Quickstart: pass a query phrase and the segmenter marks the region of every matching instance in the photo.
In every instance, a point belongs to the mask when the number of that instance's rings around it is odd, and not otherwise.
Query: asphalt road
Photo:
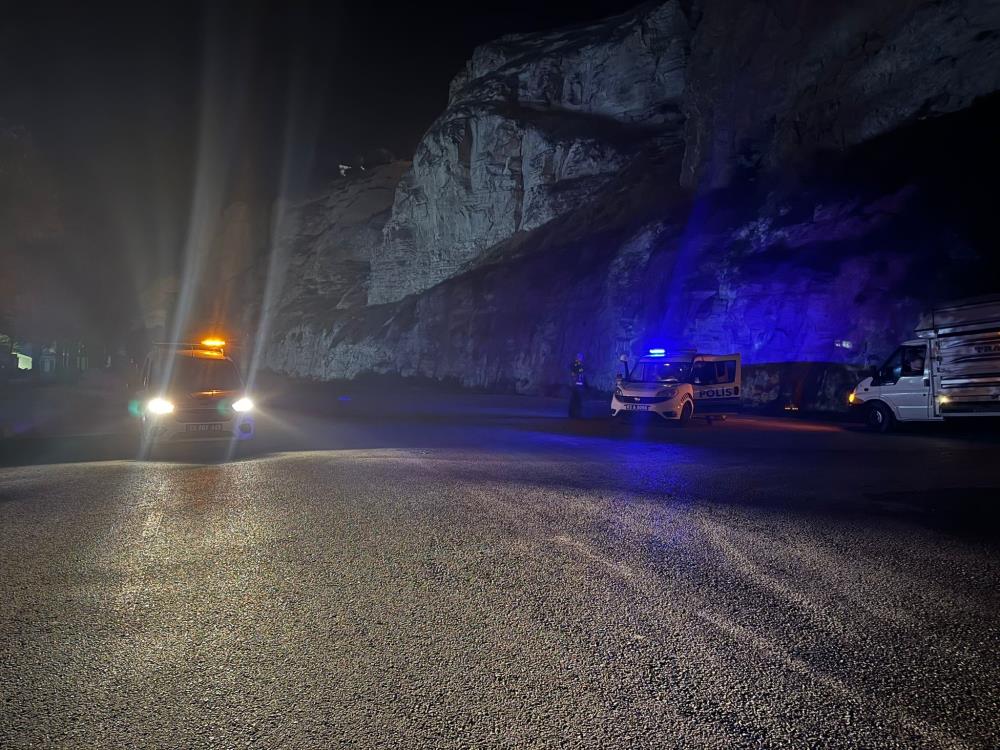
[[[751,418],[681,429],[567,421],[552,401],[434,397],[402,415],[347,401],[310,416],[265,409],[257,446],[231,460],[191,448],[137,461],[127,436],[105,435],[7,444],[0,469],[0,748],[291,748],[358,747],[1000,748],[1000,445],[992,434],[933,430],[882,437],[831,424]]]

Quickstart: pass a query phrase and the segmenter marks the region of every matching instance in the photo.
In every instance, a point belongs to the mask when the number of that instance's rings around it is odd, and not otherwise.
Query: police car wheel
[[[689,423],[693,414],[693,405],[690,401],[686,401],[682,407],[679,420],[682,425],[685,425]]]

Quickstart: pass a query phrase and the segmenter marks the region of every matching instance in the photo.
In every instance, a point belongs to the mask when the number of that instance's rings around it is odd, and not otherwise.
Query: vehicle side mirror
[[[877,380],[878,378],[878,368],[874,365],[870,367],[869,375],[873,380]]]

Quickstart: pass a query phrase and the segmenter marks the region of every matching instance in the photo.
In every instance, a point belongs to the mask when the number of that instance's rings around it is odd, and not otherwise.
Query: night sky
[[[621,0],[572,4],[527,2],[467,4],[462,10],[435,3],[388,4],[372,3],[37,3],[6,13],[0,36],[0,118],[28,125],[56,186],[66,226],[68,258],[86,258],[95,300],[107,300],[110,292],[177,267],[186,234],[199,158],[215,166],[209,170],[225,202],[240,200],[267,207],[279,192],[300,191],[334,176],[337,162],[352,161],[367,150],[384,146],[405,159],[446,103],[448,84],[477,45],[507,33],[543,30],[598,19],[636,5]],[[211,140],[199,148],[199,128],[207,113]],[[120,308],[106,305],[96,317],[121,316]]]

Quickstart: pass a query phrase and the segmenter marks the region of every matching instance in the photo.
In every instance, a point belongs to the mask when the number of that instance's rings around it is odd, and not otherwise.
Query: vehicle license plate
[[[186,432],[209,432],[222,431],[223,425],[220,423],[203,423],[201,424],[190,424],[186,425]]]
[[[646,404],[625,404],[624,407],[625,410],[636,411],[647,411],[650,409],[650,405]]]

